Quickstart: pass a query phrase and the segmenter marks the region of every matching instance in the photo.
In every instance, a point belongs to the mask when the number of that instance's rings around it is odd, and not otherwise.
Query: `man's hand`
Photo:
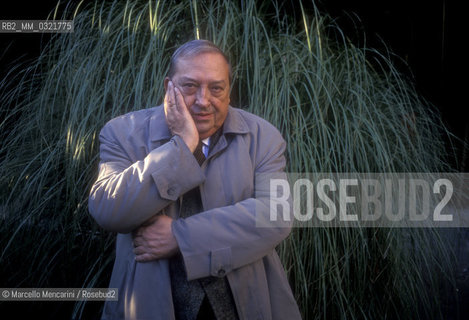
[[[164,258],[168,258],[177,253],[179,248],[176,240],[171,230],[171,226],[173,219],[165,215],[158,215],[153,217],[133,232],[134,253],[135,253],[137,262],[146,262]]]
[[[196,125],[187,108],[182,95],[178,88],[174,86],[173,82],[169,81],[168,83],[164,101],[164,107],[166,122],[172,134],[180,136],[193,153],[199,143],[199,136]]]

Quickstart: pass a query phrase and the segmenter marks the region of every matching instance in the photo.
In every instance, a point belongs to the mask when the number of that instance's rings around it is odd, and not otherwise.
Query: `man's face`
[[[230,99],[229,67],[223,56],[217,53],[208,52],[210,53],[202,53],[197,56],[179,59],[176,66],[176,71],[171,80],[183,95],[185,103],[195,123],[201,139],[205,139],[215,133],[217,129],[221,127],[227,116]]]

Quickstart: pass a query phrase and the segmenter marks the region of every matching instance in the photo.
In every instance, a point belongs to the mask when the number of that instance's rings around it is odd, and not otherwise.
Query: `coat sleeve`
[[[136,153],[128,143],[119,138],[119,132],[126,131],[127,127],[118,122],[110,122],[102,129],[100,135],[100,160],[98,177],[91,189],[88,206],[91,214],[100,226],[107,230],[122,233],[128,233],[159,212],[182,194],[202,183],[205,179],[202,170],[181,138],[176,136],[166,143],[149,152],[142,160],[132,161],[132,155]]]
[[[175,220],[172,225],[173,232],[176,238],[185,263],[187,275],[189,280],[210,276],[222,277],[233,270],[254,262],[271,253],[274,249],[291,231],[291,222],[289,216],[292,202],[288,199],[288,206],[284,212],[277,211],[277,219],[271,222],[269,218],[272,209],[282,209],[282,205],[278,206],[273,199],[268,180],[273,177],[286,180],[284,150],[285,152],[285,143],[279,133],[263,145],[265,149],[256,156],[260,158],[255,168],[254,196],[228,206],[211,209],[184,219]]]

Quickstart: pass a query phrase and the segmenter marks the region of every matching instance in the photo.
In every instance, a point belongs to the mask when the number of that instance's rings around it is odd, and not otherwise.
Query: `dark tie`
[[[183,195],[180,209],[180,217],[185,218],[197,213],[201,212],[203,210],[200,195],[200,190],[198,186],[190,190]],[[201,167],[206,158],[202,150],[203,143],[200,139],[199,142],[193,154]]]
[[[206,158],[204,154],[202,149],[203,145],[203,143],[200,139],[199,142],[193,154],[196,159],[198,162],[200,166],[201,166],[203,162],[204,162]]]
[[[173,300],[175,308],[176,319],[237,319],[237,313],[234,302],[228,282],[226,278],[207,277],[198,280],[188,281],[184,267],[182,256],[179,254],[170,260],[170,267],[173,296]],[[203,211],[199,186],[183,194],[180,209],[180,217],[185,218]],[[200,140],[193,154],[200,166],[202,165],[206,158],[202,150],[203,143]],[[218,140],[221,130],[216,134],[212,135],[210,147],[214,146]]]

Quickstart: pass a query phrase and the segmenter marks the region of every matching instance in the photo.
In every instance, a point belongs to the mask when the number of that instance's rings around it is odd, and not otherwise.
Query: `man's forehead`
[[[178,77],[181,82],[186,82],[184,81],[193,82],[197,82],[200,80],[194,77],[183,75],[181,75]],[[213,79],[215,80],[211,80],[210,83],[215,84],[226,84],[226,81],[223,79]]]
[[[226,60],[221,54],[214,52],[206,52],[193,56],[182,57],[178,59],[175,67],[176,71],[176,75],[180,78],[184,77],[188,79],[195,80],[195,75],[191,77],[192,72],[203,72],[201,73],[211,72],[217,75],[217,79],[214,79],[214,81],[223,81],[229,77],[229,65]]]

